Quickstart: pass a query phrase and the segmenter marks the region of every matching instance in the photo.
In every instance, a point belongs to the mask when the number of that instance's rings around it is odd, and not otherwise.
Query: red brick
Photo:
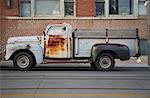
[[[12,2],[11,1],[11,6],[10,10],[7,6],[6,1],[8,0],[0,0],[1,1],[0,4],[1,2],[2,11],[2,15],[5,16],[18,16],[19,14],[19,1],[17,0],[11,0]]]
[[[91,17],[92,16],[93,18],[94,14],[94,0],[76,0],[76,16],[79,17]]]
[[[146,20],[141,19],[137,20],[95,20],[89,19],[85,20],[81,19],[83,20],[0,20],[1,24],[2,22],[1,31],[1,35],[0,35],[2,39],[0,41],[1,45],[5,45],[6,42],[9,37],[16,36],[27,36],[38,35],[42,35],[42,31],[45,29],[48,24],[61,23],[63,22],[70,23],[74,28],[85,29],[93,28],[98,29],[107,29],[105,28],[112,29],[116,28],[119,29],[133,29],[138,28],[139,30],[140,38],[143,39],[147,39],[147,36],[148,32],[146,24]]]

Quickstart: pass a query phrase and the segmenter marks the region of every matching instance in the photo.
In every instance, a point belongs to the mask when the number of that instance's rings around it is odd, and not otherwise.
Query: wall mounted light
[[[7,9],[8,7],[10,10],[11,6],[11,2],[12,4],[11,0],[6,0]]]

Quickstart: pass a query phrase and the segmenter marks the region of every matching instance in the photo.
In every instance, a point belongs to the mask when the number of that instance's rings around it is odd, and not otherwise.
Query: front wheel
[[[33,55],[28,54],[30,53],[24,52],[20,52],[15,55],[13,60],[14,66],[17,70],[30,70],[34,65],[35,67],[35,62],[32,56]]]
[[[95,66],[97,70],[112,70],[114,67],[115,62],[114,58],[111,54],[107,53],[104,53],[100,54],[97,58],[96,63],[95,61]]]

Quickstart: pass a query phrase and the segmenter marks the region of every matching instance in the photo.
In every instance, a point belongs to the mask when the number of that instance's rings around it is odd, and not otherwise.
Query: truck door
[[[70,50],[68,49],[70,49],[68,45],[68,43],[70,43],[68,39],[68,35],[67,32],[66,27],[62,26],[53,26],[48,30],[46,38],[46,44],[45,49],[46,47],[45,52],[45,57],[50,58],[69,58],[70,56],[70,52],[69,54]]]

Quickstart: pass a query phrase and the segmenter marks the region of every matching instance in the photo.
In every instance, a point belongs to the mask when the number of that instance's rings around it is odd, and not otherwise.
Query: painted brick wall
[[[76,0],[76,16],[79,17],[83,16],[86,17],[94,16],[94,0]]]

